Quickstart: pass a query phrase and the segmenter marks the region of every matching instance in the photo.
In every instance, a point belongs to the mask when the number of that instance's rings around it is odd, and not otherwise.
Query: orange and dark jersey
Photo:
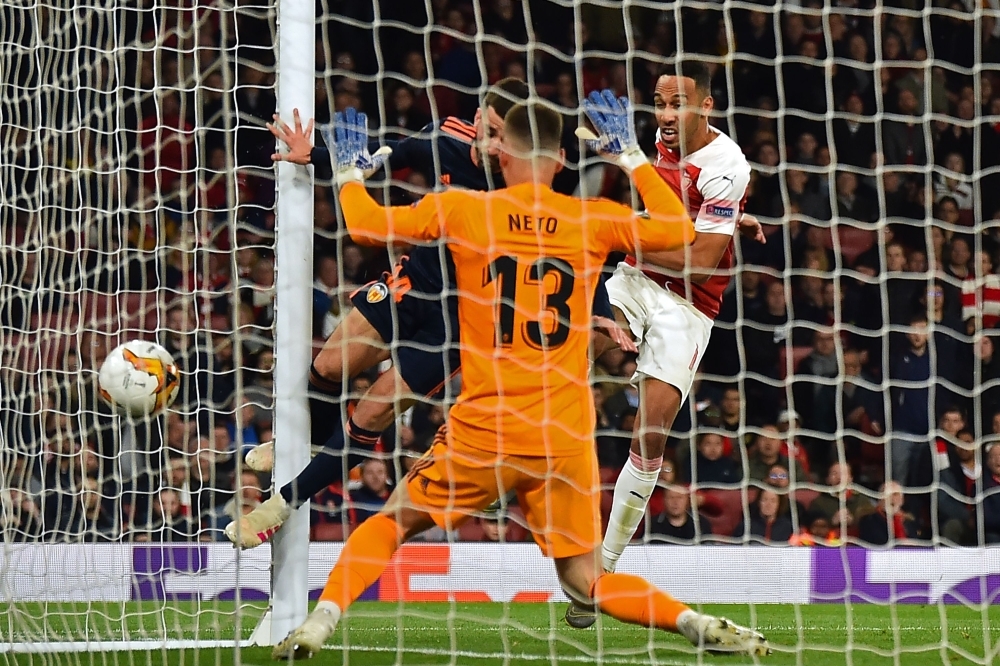
[[[444,238],[455,261],[461,339],[462,391],[449,416],[452,439],[466,446],[513,455],[572,455],[593,446],[595,419],[588,360],[593,295],[605,257],[614,250],[628,253],[677,249],[694,238],[694,228],[684,206],[649,164],[633,173],[648,212],[640,217],[627,207],[605,199],[582,200],[555,193],[546,185],[524,184],[488,193],[454,190],[428,195],[411,207],[384,208],[371,199],[363,185],[354,182],[342,188],[340,197],[348,230],[355,239],[424,242]]]
[[[472,190],[484,190],[502,188],[504,184],[501,174],[488,173],[483,165],[473,160],[473,147],[476,137],[476,127],[465,120],[450,116],[426,126],[413,136],[397,141],[390,140],[385,142],[393,151],[388,160],[388,167],[391,171],[410,170],[421,173],[431,188],[455,187]],[[453,269],[448,253],[441,253],[435,248],[426,247],[414,249],[403,261],[410,284],[415,291],[436,296],[445,292],[445,287],[453,285]],[[317,170],[317,178],[330,177],[330,158],[327,148],[316,146],[311,153],[312,164],[324,167],[325,171]],[[373,153],[382,145],[376,141],[368,147]],[[446,262],[442,266],[442,255]]]

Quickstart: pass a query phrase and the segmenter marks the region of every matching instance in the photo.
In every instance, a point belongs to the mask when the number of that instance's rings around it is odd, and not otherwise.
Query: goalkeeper
[[[324,446],[299,475],[251,512],[226,527],[225,534],[235,544],[248,549],[266,542],[298,507],[324,488],[343,479],[344,467],[341,458],[346,444],[348,470],[364,461],[363,451],[371,451],[382,433],[393,421],[395,403],[405,410],[420,396],[434,397],[459,369],[457,308],[454,297],[454,266],[447,249],[419,245],[399,261],[392,274],[365,286],[352,295],[353,308],[324,345],[310,369],[311,387],[339,399],[343,378],[358,375],[390,357],[390,346],[396,343],[398,363],[380,376],[358,403],[343,429],[339,408],[331,415],[313,413],[313,421],[324,420],[332,431]],[[388,162],[391,169],[413,168],[425,174],[429,183],[439,182],[470,190],[485,190],[504,186],[498,155],[504,116],[514,103],[528,99],[528,85],[516,78],[506,78],[491,87],[472,124],[450,116],[428,127],[419,135],[394,144]],[[303,129],[296,110],[294,133],[277,120],[270,131],[291,148],[287,155],[276,154],[271,158],[301,164],[329,162],[329,152],[311,146],[312,124]],[[595,324],[608,333],[594,336],[595,358],[614,346],[635,352],[631,338],[615,322],[602,280],[594,299]],[[274,445],[269,442],[255,448],[247,455],[247,465],[261,473],[273,469]],[[389,151],[382,147],[365,166],[368,176],[383,165]],[[372,242],[359,235],[357,242]],[[441,167],[441,175],[435,172],[437,162]],[[448,316],[442,310],[446,301]]]
[[[444,432],[393,493],[383,512],[362,523],[349,538],[313,613],[273,650],[275,659],[312,656],[333,633],[343,611],[379,578],[401,543],[434,525],[450,530],[510,490],[516,491],[536,543],[553,560],[563,588],[571,598],[596,606],[619,620],[675,632],[708,649],[764,655],[769,649],[760,633],[694,611],[634,575],[601,572],[597,548],[601,540],[598,469],[594,443],[595,411],[589,381],[589,348],[592,301],[600,276],[589,267],[602,264],[609,251],[675,250],[694,239],[694,228],[683,204],[658,175],[636,144],[629,103],[606,90],[601,102],[588,110],[604,140],[602,146],[633,178],[649,210],[641,217],[625,206],[603,199],[579,200],[552,192],[551,181],[562,166],[561,115],[546,104],[518,104],[506,115],[500,161],[507,188],[488,193],[453,190],[428,195],[416,206],[385,209],[372,199],[360,182],[367,164],[366,118],[350,109],[338,116],[336,130],[337,180],[348,231],[355,237],[390,239],[400,236],[426,242],[443,237],[455,258],[461,337],[462,389]]]

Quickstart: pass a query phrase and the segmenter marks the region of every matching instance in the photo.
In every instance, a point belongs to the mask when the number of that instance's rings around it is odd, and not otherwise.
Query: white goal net
[[[711,73],[712,124],[739,144],[753,169],[744,210],[761,221],[767,243],[737,237],[735,266],[691,394],[673,424],[658,489],[618,569],[641,575],[685,602],[762,629],[775,651],[768,663],[996,663],[999,653],[992,608],[1000,583],[1000,382],[1000,7],[992,0],[796,0],[792,2],[486,0],[413,2],[328,0],[316,3],[315,50],[279,54],[280,16],[293,0],[155,0],[113,3],[49,0],[0,6],[0,518],[0,654],[105,652],[150,663],[178,661],[159,647],[199,647],[220,663],[269,657],[247,642],[270,602],[289,591],[272,584],[272,549],[233,550],[222,529],[278,490],[242,463],[249,448],[271,439],[276,401],[275,373],[276,239],[286,221],[277,215],[273,138],[264,125],[277,112],[291,124],[292,108],[278,108],[278,91],[292,68],[315,68],[315,108],[299,110],[319,125],[349,106],[368,113],[374,143],[397,146],[392,168],[368,190],[388,204],[407,204],[451,182],[444,138],[477,151],[474,120],[491,85],[514,76],[564,112],[566,165],[553,186],[560,192],[640,204],[626,177],[576,140],[581,98],[605,87],[634,101],[640,146],[652,157],[658,153],[656,85],[664,68],[679,59],[704,61]],[[564,594],[514,506],[404,548],[331,639],[332,659],[364,663],[701,663],[702,656],[674,637],[605,623],[580,633],[563,624]],[[315,600],[346,539],[430,444],[449,405],[429,399],[403,414],[381,439],[386,474],[356,472],[313,497],[300,565],[308,567],[308,595]],[[312,295],[313,354],[350,309],[352,291],[392,270],[398,252],[355,245],[344,230],[328,163],[313,163],[313,282],[296,286]],[[184,375],[180,398],[164,416],[146,421],[117,417],[96,397],[96,373],[107,351],[133,338],[157,340],[173,353]],[[594,361],[604,523],[640,408],[633,355],[612,351]],[[389,363],[346,381],[345,416]],[[431,138],[427,160],[404,145]]]

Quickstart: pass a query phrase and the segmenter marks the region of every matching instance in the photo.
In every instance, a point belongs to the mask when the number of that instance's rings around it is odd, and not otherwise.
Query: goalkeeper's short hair
[[[493,108],[501,118],[505,118],[508,113],[516,104],[528,100],[530,93],[528,86],[524,81],[515,77],[506,77],[490,87],[484,98],[483,103],[485,107]]]
[[[702,60],[686,59],[667,66],[661,71],[660,76],[675,76],[689,78],[693,80],[698,91],[706,96],[711,95],[711,84],[712,78],[711,73],[707,65]]]
[[[563,127],[563,117],[552,105],[540,100],[520,103],[511,108],[504,117],[504,131],[505,137],[513,140],[525,149],[533,152],[554,154],[560,152]]]

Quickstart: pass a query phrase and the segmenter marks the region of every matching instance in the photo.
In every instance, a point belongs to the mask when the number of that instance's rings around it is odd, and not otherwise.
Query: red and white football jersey
[[[738,220],[743,210],[750,177],[750,167],[742,151],[734,141],[714,128],[709,128],[718,135],[713,141],[682,159],[679,153],[668,149],[658,141],[656,147],[658,152],[654,167],[680,198],[685,201],[698,233],[716,233],[734,236]],[[660,268],[649,265],[639,266],[645,274],[663,287],[687,299],[701,312],[713,320],[718,315],[723,295],[731,277],[729,272],[734,263],[733,242],[731,240],[714,274],[703,284],[686,283],[683,277],[666,276]],[[636,265],[636,258],[631,256],[626,259],[632,265]]]

